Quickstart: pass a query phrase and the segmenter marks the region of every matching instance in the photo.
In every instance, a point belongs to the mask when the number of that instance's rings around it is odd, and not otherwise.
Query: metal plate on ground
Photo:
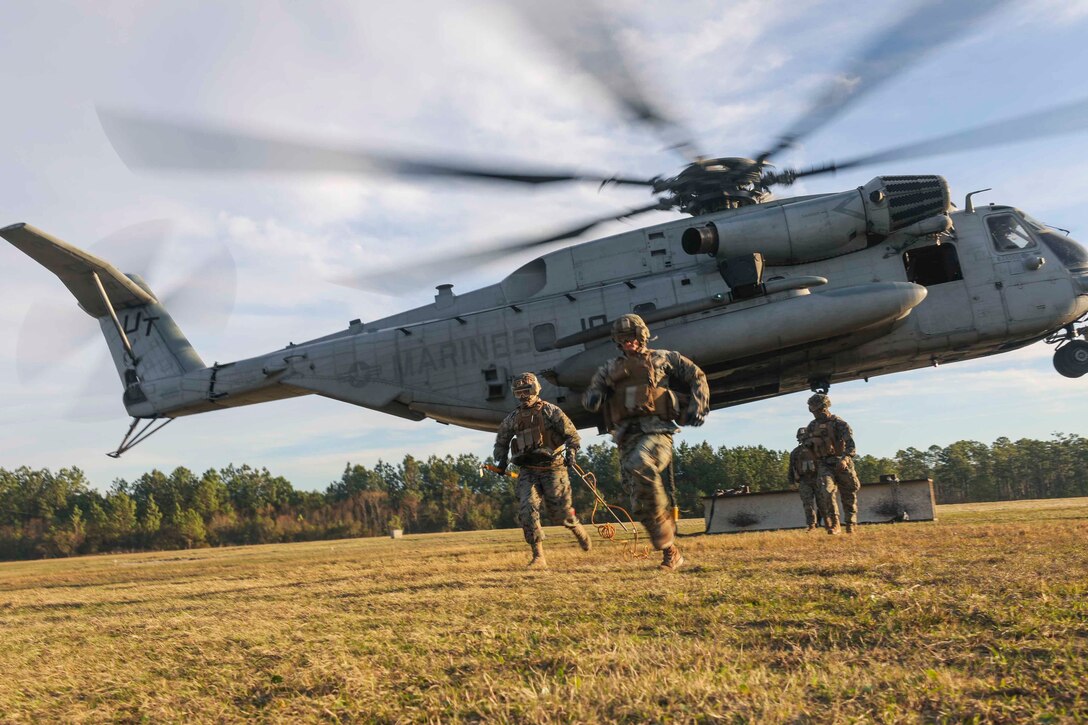
[[[796,490],[784,490],[735,495],[703,496],[706,533],[720,533],[805,528],[806,523],[800,496]],[[858,494],[858,523],[885,523],[901,521],[936,521],[936,510],[932,479],[918,479],[906,481],[863,484]],[[836,503],[842,512],[841,498],[836,494]]]

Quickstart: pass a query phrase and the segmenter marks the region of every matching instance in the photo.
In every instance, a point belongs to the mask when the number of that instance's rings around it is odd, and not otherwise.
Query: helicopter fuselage
[[[560,405],[583,428],[597,423],[580,406],[580,392],[598,365],[617,353],[606,332],[611,319],[633,311],[645,316],[658,340],[650,345],[681,350],[707,371],[713,409],[821,386],[994,354],[1028,345],[1088,313],[1088,252],[1067,237],[1053,250],[1055,235],[1011,207],[993,206],[954,212],[933,224],[921,223],[859,242],[860,249],[806,262],[767,265],[760,286],[739,297],[727,286],[719,257],[684,253],[683,232],[739,214],[773,213],[773,208],[836,195],[797,198],[653,226],[556,251],[529,262],[498,283],[459,296],[442,284],[432,304],[374,321],[352,321],[346,330],[253,358],[157,379],[144,375],[126,394],[126,406],[133,417],[173,417],[306,394],[317,394],[394,415],[491,430],[515,404],[508,381],[522,371],[538,371],[545,382],[542,396]],[[1025,236],[1017,247],[997,241],[993,226],[1000,219],[1015,221]],[[128,363],[110,341],[122,380]],[[107,338],[117,334],[105,318],[101,322]]]

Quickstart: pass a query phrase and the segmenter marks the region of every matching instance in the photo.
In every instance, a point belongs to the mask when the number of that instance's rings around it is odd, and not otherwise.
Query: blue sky
[[[201,176],[134,174],[118,160],[98,124],[95,104],[320,141],[647,175],[675,172],[679,164],[646,129],[629,125],[573,66],[509,21],[496,4],[426,2],[360,9],[361,3],[232,2],[141,5],[133,2],[5,3],[0,8],[6,38],[0,49],[0,89],[6,102],[0,121],[0,225],[25,221],[83,247],[148,220],[171,220],[171,245],[146,277],[156,292],[184,283],[201,262],[228,249],[237,263],[236,300],[197,300],[171,311],[206,361],[230,361],[340,329],[352,318],[371,319],[432,300],[429,286],[399,299],[338,287],[325,281],[340,271],[514,238],[647,201],[640,190],[570,187],[532,191],[483,185],[378,181],[342,176]],[[491,436],[426,422],[410,423],[313,396],[180,420],[118,461],[106,457],[128,426],[115,373],[103,364],[104,344],[70,345],[76,330],[97,335],[95,323],[77,310],[61,283],[15,249],[0,246],[0,467],[80,465],[99,486],[155,467],[204,469],[234,463],[265,465],[303,487],[319,488],[338,477],[347,461],[369,464],[413,454],[489,452]],[[634,51],[638,72],[696,133],[702,148],[715,155],[746,155],[769,144],[814,90],[898,12],[890,4],[845,2],[683,1],[654,6],[626,0],[603,4],[620,40]],[[778,161],[802,165],[851,156],[1088,96],[1088,1],[1031,0],[1009,7],[881,88]],[[1050,366],[1051,349],[1041,344],[1005,356],[844,385],[834,388],[835,410],[853,424],[862,451],[887,456],[904,446],[1088,432],[1083,414],[1088,382],[1061,378]],[[798,183],[795,193],[848,190],[879,174],[942,173],[959,205],[967,191],[992,186],[982,200],[1013,204],[1088,241],[1088,133],[974,152],[877,166]],[[787,448],[807,415],[801,394],[719,412],[684,439]],[[497,280],[522,260],[513,259],[449,279],[461,292]],[[109,258],[123,268],[134,250],[114,243]],[[603,234],[630,227],[620,222],[602,229]]]

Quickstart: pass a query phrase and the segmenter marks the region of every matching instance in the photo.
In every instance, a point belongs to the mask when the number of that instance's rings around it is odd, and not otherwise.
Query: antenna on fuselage
[[[992,188],[987,188],[983,189],[970,192],[966,195],[965,202],[965,213],[974,213],[974,208],[972,198],[975,194],[977,194],[992,190]]]

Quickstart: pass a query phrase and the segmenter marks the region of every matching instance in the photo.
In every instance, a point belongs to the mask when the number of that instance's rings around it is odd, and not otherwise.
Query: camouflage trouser
[[[819,460],[818,469],[818,480],[822,483],[821,487],[826,488],[831,492],[831,502],[834,507],[833,493],[837,487],[841,495],[843,506],[842,523],[857,524],[857,493],[861,485],[854,468],[853,459],[849,457],[845,458],[846,466],[845,470],[840,467],[840,459],[833,457]],[[834,510],[830,507],[827,511],[829,515]]]
[[[834,508],[834,497],[836,490],[833,479],[821,478],[816,475],[811,478],[802,478],[798,486],[804,509],[807,526],[823,525],[824,520]]]
[[[675,528],[669,501],[661,475],[670,465],[672,458],[672,435],[667,433],[652,433],[634,432],[625,436],[619,444],[620,464],[624,487],[631,496],[631,515],[646,528],[655,548],[659,550],[667,548],[673,544]]]
[[[516,490],[519,502],[518,518],[526,541],[531,545],[543,540],[544,536],[541,527],[541,509],[542,501],[547,511],[548,517],[553,524],[561,524],[572,530],[579,528],[579,524],[572,506],[571,487],[566,467],[543,470],[520,467]]]

